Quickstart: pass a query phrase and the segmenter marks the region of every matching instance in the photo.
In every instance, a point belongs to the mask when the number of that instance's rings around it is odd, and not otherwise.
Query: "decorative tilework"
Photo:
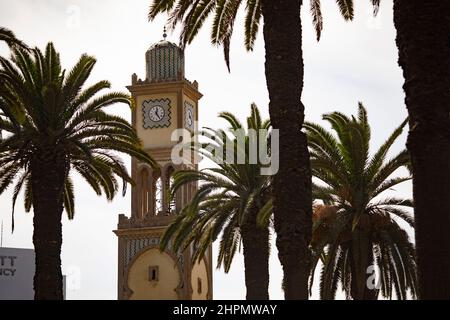
[[[124,251],[122,257],[121,255],[123,268],[124,271],[128,269],[128,266],[135,256],[144,250],[148,249],[150,247],[158,247],[160,243],[160,237],[144,237],[140,238],[124,238]],[[180,270],[184,270],[184,255],[180,251],[177,255],[178,260],[177,262]],[[181,278],[182,284],[184,284],[184,280]]]
[[[132,259],[142,250],[150,246],[158,246],[161,239],[154,237],[151,238],[126,239],[125,240],[125,245],[123,259],[123,264],[125,268],[126,268]]]

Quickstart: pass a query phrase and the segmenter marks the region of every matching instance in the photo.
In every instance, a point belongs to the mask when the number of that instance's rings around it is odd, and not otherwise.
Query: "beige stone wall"
[[[151,300],[155,299],[168,300],[174,300],[178,299],[176,290],[180,282],[180,274],[175,260],[168,253],[162,253],[156,248],[152,248],[141,254],[135,261],[130,268],[128,276],[128,287],[133,292],[130,297],[130,300]],[[159,271],[158,277],[158,281],[149,281],[149,266],[158,266]]]
[[[209,288],[208,287],[208,279],[207,268],[204,260],[196,263],[193,267],[191,275],[192,298],[192,300],[206,300]],[[199,278],[201,282],[201,292],[199,292]]]

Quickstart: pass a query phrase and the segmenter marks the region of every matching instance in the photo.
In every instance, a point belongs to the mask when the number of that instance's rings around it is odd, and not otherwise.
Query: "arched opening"
[[[163,185],[161,176],[156,176],[154,182],[154,201],[155,207],[154,205],[155,211],[155,215],[158,215],[163,212]]]
[[[173,184],[174,180],[173,175],[175,171],[175,169],[171,166],[167,169],[166,184],[166,191],[168,204],[167,207],[167,214],[171,214],[176,212],[176,196],[174,196],[171,200],[170,197],[170,190]]]
[[[149,191],[149,173],[147,169],[148,168],[143,168],[141,172],[140,191],[140,217],[143,218],[149,211],[150,209],[149,196],[150,189]]]

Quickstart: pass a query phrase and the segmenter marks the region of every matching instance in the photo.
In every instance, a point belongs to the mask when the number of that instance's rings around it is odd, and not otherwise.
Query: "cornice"
[[[148,83],[144,82],[131,85],[126,87],[130,91],[133,96],[140,95],[150,94],[169,93],[176,93],[182,90],[190,98],[194,100],[199,100],[203,96],[194,85],[187,80],[180,80],[182,81],[164,82],[152,82]]]

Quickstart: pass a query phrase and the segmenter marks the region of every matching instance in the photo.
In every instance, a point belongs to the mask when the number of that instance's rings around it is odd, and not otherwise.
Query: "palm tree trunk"
[[[61,218],[63,210],[63,191],[64,183],[67,171],[64,158],[60,156],[56,156],[53,150],[52,149],[34,153],[31,163],[32,193],[34,217],[33,216],[34,229],[33,240],[35,251],[35,266],[34,287],[36,300],[63,300],[61,263],[62,229]]]
[[[284,290],[286,299],[308,299],[308,279],[311,255],[309,248],[312,230],[312,211],[311,174],[306,137],[301,131],[304,119],[304,107],[301,102],[303,82],[302,37],[300,10],[302,1],[283,1],[263,0],[264,34],[266,57],[265,68],[266,78],[270,101],[269,108],[271,122],[274,129],[279,129],[279,157],[280,163],[279,170],[274,179],[274,225],[277,236],[277,247],[284,274]]]
[[[245,282],[247,291],[246,298],[248,300],[268,300],[269,298],[268,288],[269,284],[269,231],[268,227],[259,227],[256,222],[256,217],[259,210],[255,209],[251,213],[246,223],[242,226],[241,231],[244,255],[245,275]]]
[[[416,232],[420,295],[421,299],[450,299],[450,146],[450,42],[449,38],[450,22],[450,1],[432,0],[413,1],[409,0],[394,0],[394,21],[397,32],[397,44],[399,51],[399,63],[402,68],[405,81],[404,88],[406,96],[406,105],[409,113],[410,125],[407,146],[411,156],[413,175],[413,190],[415,206]]]
[[[377,287],[369,288],[368,278],[371,274],[368,274],[368,268],[374,265],[373,249],[373,245],[369,237],[369,232],[360,230],[355,230],[352,234],[350,253],[352,258],[351,263],[351,272],[352,276],[351,285],[351,295],[354,300],[376,300],[378,296],[378,291]]]

